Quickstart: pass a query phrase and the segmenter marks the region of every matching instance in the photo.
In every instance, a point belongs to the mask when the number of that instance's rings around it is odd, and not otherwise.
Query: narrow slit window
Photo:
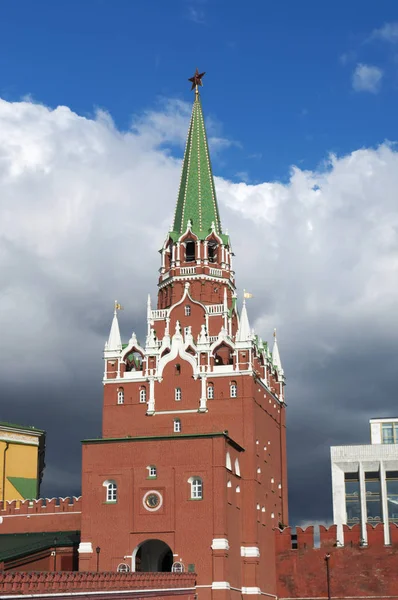
[[[175,388],[175,401],[181,401],[182,397],[182,393],[181,388]]]
[[[123,388],[119,388],[117,394],[117,403],[120,404],[124,404],[124,390]]]
[[[146,401],[146,388],[144,387],[140,389],[139,398],[140,403],[145,403]]]
[[[174,432],[177,433],[181,432],[181,423],[180,419],[175,419],[174,422]]]

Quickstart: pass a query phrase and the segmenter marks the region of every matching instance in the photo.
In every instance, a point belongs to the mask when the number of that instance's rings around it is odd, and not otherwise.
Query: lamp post
[[[99,571],[99,561],[101,548],[98,545],[96,548],[97,561],[96,562],[96,568],[97,574]]]
[[[324,558],[326,566],[327,584],[327,594],[328,600],[331,600],[330,589],[330,571],[329,566],[330,554],[326,554]]]
[[[56,550],[57,538],[55,537],[53,542],[54,546],[53,557],[54,557],[53,570],[56,571]]]

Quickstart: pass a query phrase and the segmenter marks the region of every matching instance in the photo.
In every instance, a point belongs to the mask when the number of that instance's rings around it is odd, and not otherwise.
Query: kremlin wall
[[[337,545],[336,525],[326,528],[320,524],[318,539],[314,534],[314,525],[303,529],[296,527],[294,534],[291,527],[275,530],[275,561],[276,589],[275,597],[282,599],[327,598],[327,578],[325,556],[329,555],[331,598],[366,598],[391,599],[398,598],[396,571],[398,563],[398,525],[390,524],[391,546],[384,546],[383,524],[374,526],[367,525],[368,545],[362,545],[360,525],[344,526],[345,547]],[[33,553],[24,565],[27,573],[0,564],[4,570],[0,575],[0,595],[51,594],[116,591],[124,598],[126,590],[131,598],[151,594],[153,589],[166,589],[155,597],[180,596],[187,600],[195,597],[196,573],[134,573],[65,571],[60,564],[53,569],[53,557],[49,552],[46,560],[38,562]],[[7,502],[0,512],[0,534],[35,532],[79,531],[81,524],[81,498],[14,502]]]

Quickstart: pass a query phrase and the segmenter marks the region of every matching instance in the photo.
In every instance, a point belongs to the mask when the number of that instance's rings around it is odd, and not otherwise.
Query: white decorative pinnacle
[[[137,336],[136,335],[134,331],[133,330],[131,337],[129,341],[129,346],[137,346],[138,344]]]
[[[192,229],[192,223],[191,219],[188,219],[187,225],[187,229],[190,230]]]
[[[109,336],[106,348],[107,351],[118,351],[122,349],[122,342],[120,332],[117,315],[117,303],[115,302],[114,316],[112,322]]]
[[[155,348],[157,347],[155,330],[151,327],[149,331],[149,333],[146,340],[146,344],[147,348]]]
[[[176,321],[175,330],[175,335],[180,335],[181,337],[181,328],[179,320]]]
[[[272,360],[274,365],[278,371],[279,373],[283,375],[284,371],[283,370],[277,342],[276,331],[276,329],[274,329],[274,342],[272,354]]]
[[[150,318],[151,318],[151,298],[150,294],[148,294],[147,303],[147,317]]]
[[[246,306],[246,299],[243,300],[242,310],[239,321],[239,326],[238,331],[236,335],[236,342],[246,342],[252,339],[252,334],[249,322]]]
[[[192,330],[191,326],[189,326],[186,334],[185,335],[185,344],[188,345],[193,344],[194,342],[192,334]]]
[[[205,325],[203,324],[202,323],[200,333],[198,337],[198,344],[206,344],[208,343],[208,339]]]

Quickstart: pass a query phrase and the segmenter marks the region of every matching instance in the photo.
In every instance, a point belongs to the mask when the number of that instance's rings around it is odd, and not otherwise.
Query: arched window
[[[117,568],[117,572],[125,573],[130,572],[130,566],[125,563],[120,563]]]
[[[231,453],[227,452],[226,457],[226,468],[231,471],[232,471],[232,466],[230,454]]]
[[[185,308],[185,316],[190,316],[191,314],[191,307],[190,305],[186,305]]]
[[[181,423],[180,419],[174,419],[174,432],[181,432]]]
[[[122,388],[118,388],[117,397],[117,403],[120,404],[124,404],[124,389]]]
[[[182,399],[182,395],[181,388],[175,388],[175,401],[180,401]]]
[[[236,398],[237,396],[237,385],[235,381],[232,381],[230,385],[230,397],[232,398]]]
[[[141,387],[139,393],[139,399],[140,403],[145,403],[146,401],[146,389],[145,387]]]
[[[217,262],[217,254],[218,254],[217,250],[218,246],[217,247],[217,242],[213,241],[208,242],[208,259],[210,263],[214,263]]]
[[[108,480],[103,483],[103,485],[106,489],[106,502],[117,502],[117,485],[115,481],[111,480]]]
[[[191,491],[190,496],[192,500],[202,500],[203,498],[203,483],[202,478],[195,476],[188,479],[188,481],[191,486]]]
[[[207,387],[207,398],[210,399],[214,399],[214,387],[213,383],[209,383]]]
[[[186,262],[191,262],[195,261],[195,242],[192,240],[190,240],[186,242]]]
[[[183,563],[179,562],[174,562],[171,569],[171,572],[176,573],[183,573],[184,571],[184,567]]]
[[[235,467],[235,474],[240,477],[240,467],[238,458],[236,458],[235,461],[234,465]]]
[[[157,476],[157,470],[155,465],[150,465],[147,467],[148,471],[148,477],[151,478],[156,478]]]

